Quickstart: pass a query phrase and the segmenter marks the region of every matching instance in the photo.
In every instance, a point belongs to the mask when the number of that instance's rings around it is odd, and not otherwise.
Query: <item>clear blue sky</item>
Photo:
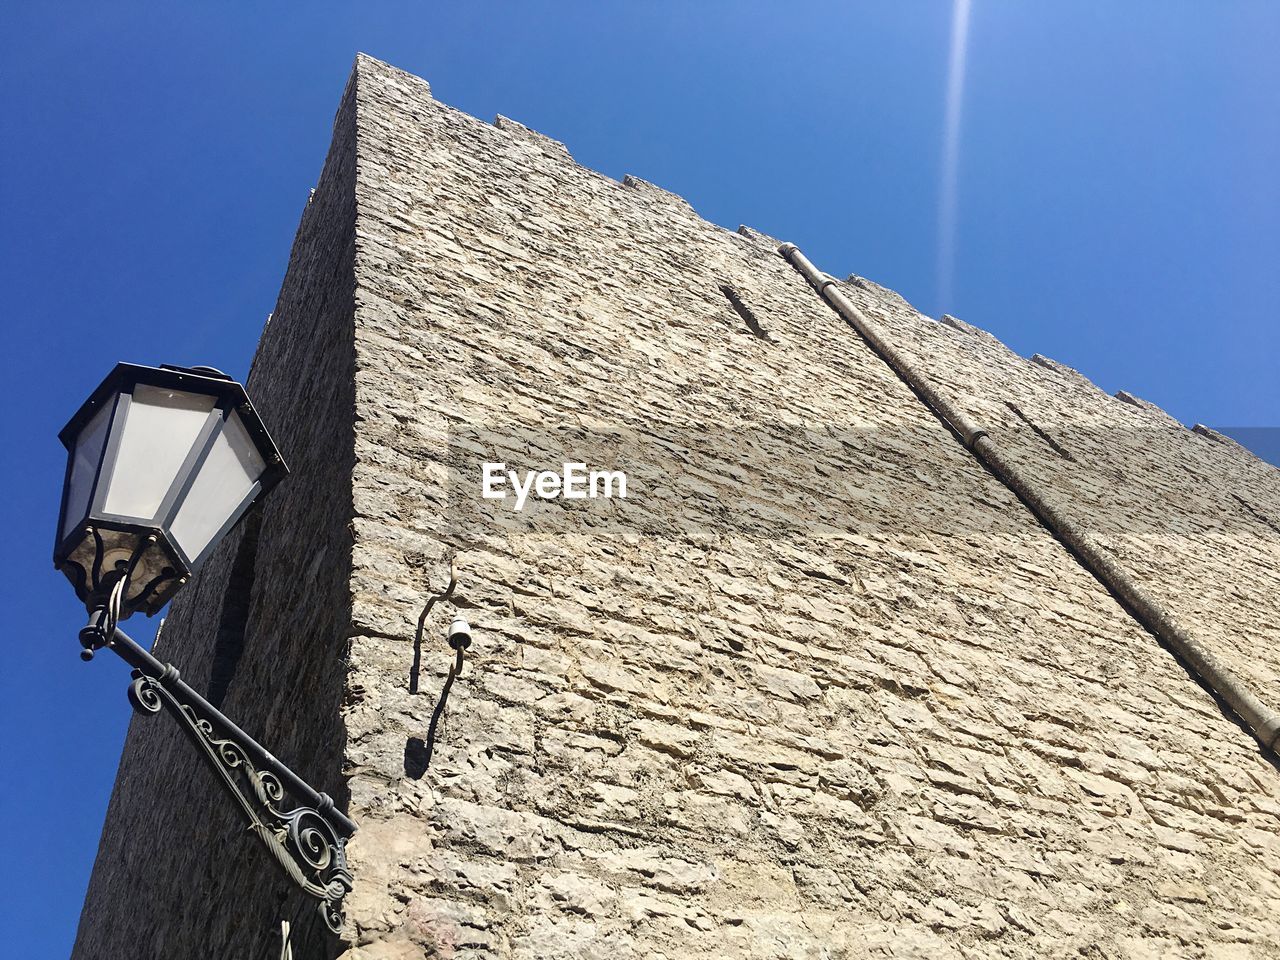
[[[429,78],[438,98],[487,120],[500,112],[565,141],[579,161],[617,178],[629,172],[683,194],[706,218],[731,227],[741,222],[796,243],[830,273],[858,272],[896,289],[928,314],[953,313],[994,332],[1021,353],[1040,352],[1081,369],[1107,390],[1128,389],[1187,421],[1229,428],[1280,424],[1276,312],[1280,302],[1280,3],[1178,1],[1021,3],[973,0],[957,131],[952,239],[939,236],[952,2],[524,2],[28,4],[7,0],[0,11],[0,279],[5,327],[3,432],[7,633],[0,703],[6,775],[0,803],[10,884],[0,902],[6,952],[30,960],[68,955],[128,717],[125,668],[109,656],[81,665],[75,635],[84,618],[48,560],[64,460],[55,432],[115,360],[212,364],[242,377],[277,290],[299,214],[320,169],[337,100],[357,49]],[[955,251],[947,294],[939,249]],[[149,638],[151,623],[131,620],[131,632]]]

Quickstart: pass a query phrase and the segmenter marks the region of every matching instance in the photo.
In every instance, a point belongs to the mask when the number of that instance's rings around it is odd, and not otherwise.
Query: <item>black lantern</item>
[[[344,844],[357,828],[351,819],[180,678],[179,670],[161,661],[118,628],[118,621],[139,610],[154,614],[173,596],[255,501],[287,474],[287,469],[241,385],[213,368],[149,367],[119,363],[59,434],[69,454],[54,554],[55,564],[68,576],[91,615],[79,635],[82,660],[94,660],[95,650],[110,649],[133,668],[129,700],[142,715],[168,712],[205,759],[246,820],[246,825],[299,888],[314,899],[328,929],[338,933],[343,923],[342,903],[352,884]]]
[[[92,610],[123,580],[115,598],[120,620],[140,609],[149,615],[159,610],[200,566],[212,549],[258,498],[287,474],[286,467],[241,384],[212,368],[150,367],[121,363],[110,373],[58,435],[69,454],[54,553],[54,564],[68,576],[82,601]]]

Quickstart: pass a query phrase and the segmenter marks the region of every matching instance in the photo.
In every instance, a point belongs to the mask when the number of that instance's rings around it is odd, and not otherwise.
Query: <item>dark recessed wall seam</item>
[[[1215,695],[1228,705],[1267,750],[1275,751],[1280,734],[1280,714],[1266,705],[1229,667],[1179,625],[1171,613],[1122,570],[1086,529],[1061,513],[1003,452],[995,441],[885,338],[880,328],[870,321],[838,287],[835,280],[818,270],[793,244],[784,243],[777,252],[817,289],[818,293],[921,398],[934,414],[951,427],[970,451],[1033,512],[1042,524],[1067,545],[1090,573],[1119,598],[1139,623],[1166,643]]]
[[[1005,400],[1005,406],[1048,446],[1063,459],[1074,462],[1076,458],[1060,444],[1046,431],[1028,417],[1018,406],[1011,402]]]
[[[222,708],[227,693],[234,680],[245,650],[249,617],[255,577],[256,560],[262,513],[260,508],[254,510],[246,517],[224,595],[214,646],[207,698],[214,707]]]
[[[725,296],[736,313],[743,321],[751,333],[762,340],[772,341],[772,337],[763,328],[755,314],[745,303],[736,289],[726,284],[720,284],[720,290]]]

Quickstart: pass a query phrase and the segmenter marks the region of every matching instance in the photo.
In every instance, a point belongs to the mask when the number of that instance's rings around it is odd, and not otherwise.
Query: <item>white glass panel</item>
[[[134,389],[124,427],[124,432],[109,482],[104,509],[110,513],[146,520],[153,519],[214,406],[214,397],[138,384]]]
[[[226,421],[170,527],[171,534],[190,559],[195,560],[230,517],[262,473],[265,465],[254,444],[237,415],[233,412]]]
[[[108,421],[116,399],[113,395],[88,422],[79,434],[74,448],[72,469],[68,483],[69,488],[63,528],[61,533],[64,538],[86,515],[93,482],[106,438]]]

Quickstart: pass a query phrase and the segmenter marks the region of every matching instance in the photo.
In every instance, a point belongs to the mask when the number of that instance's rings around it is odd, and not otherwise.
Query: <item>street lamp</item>
[[[342,925],[342,900],[351,887],[344,846],[357,827],[350,819],[179,678],[177,669],[156,659],[118,628],[119,621],[140,610],[150,616],[160,610],[200,567],[217,543],[288,471],[242,385],[213,368],[151,367],[119,363],[58,435],[69,452],[54,553],[54,565],[68,577],[91,617],[80,633],[83,660],[91,660],[98,649],[109,648],[134,668],[129,701],[142,714],[170,713],[200,751],[239,806],[250,828],[299,888],[315,898],[326,924],[336,933]],[[300,802],[286,809],[286,795]]]
[[[160,609],[199,567],[214,546],[254,503],[288,472],[242,386],[212,368],[147,367],[121,363],[97,388],[59,435],[69,453],[54,561],[73,583],[81,600],[91,607],[107,600],[118,582],[129,580],[120,597],[120,620],[141,609],[150,616]]]

